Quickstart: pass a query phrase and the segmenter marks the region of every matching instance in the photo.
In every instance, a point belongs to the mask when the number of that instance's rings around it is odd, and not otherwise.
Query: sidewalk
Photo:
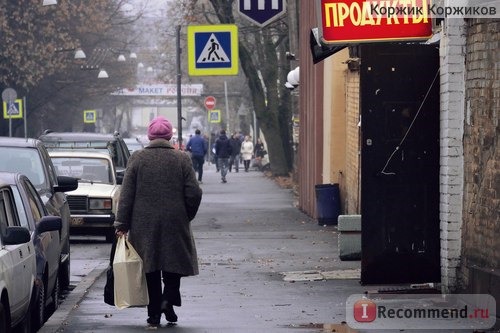
[[[167,326],[163,317],[161,330],[179,332],[321,332],[323,325],[339,324],[345,320],[345,301],[349,295],[362,293],[375,288],[359,285],[359,261],[339,261],[338,256],[336,226],[321,226],[294,207],[291,190],[279,188],[273,181],[257,171],[233,173],[228,174],[228,183],[222,185],[213,165],[206,165],[202,187],[204,194],[198,215],[192,223],[200,262],[200,275],[181,279],[183,306],[175,309],[180,320],[176,326]],[[140,332],[146,329],[146,308],[134,308],[119,310],[103,303],[103,291],[106,265],[101,264],[83,279],[39,332],[43,333],[56,332]]]

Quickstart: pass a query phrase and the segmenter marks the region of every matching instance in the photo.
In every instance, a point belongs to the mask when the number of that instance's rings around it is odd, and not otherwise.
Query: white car
[[[39,235],[61,229],[61,217],[49,216],[38,214],[39,208],[44,209],[44,206],[36,190],[26,177],[18,174],[0,172],[0,332],[9,332],[16,327],[18,332],[32,333],[33,314],[37,314],[38,308],[37,300],[38,290],[36,281],[38,257],[46,254],[40,244],[33,242],[40,240]],[[34,218],[36,222],[32,235],[31,231],[25,226],[27,221],[33,221]],[[24,185],[20,188],[13,184],[12,178],[21,179]],[[21,196],[28,199],[30,207],[26,207],[20,200]]]
[[[71,214],[70,231],[71,235],[98,235],[105,236],[108,242],[113,242],[115,235],[113,225],[117,208],[123,176],[118,175],[110,155],[105,153],[80,150],[65,151],[61,150],[48,152],[58,175],[78,178],[78,186],[77,190],[66,192]]]

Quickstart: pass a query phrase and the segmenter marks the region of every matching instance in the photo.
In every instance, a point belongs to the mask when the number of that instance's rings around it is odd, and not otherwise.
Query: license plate
[[[71,217],[71,221],[70,219],[71,225],[82,225],[84,223],[84,219],[81,217]]]

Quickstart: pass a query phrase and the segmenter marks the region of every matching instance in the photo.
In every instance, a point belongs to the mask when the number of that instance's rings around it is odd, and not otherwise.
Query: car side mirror
[[[116,175],[116,181],[118,185],[122,185],[124,177],[125,171],[125,169],[120,169],[122,168],[118,169],[117,168]]]
[[[31,240],[31,236],[29,231],[27,228],[18,226],[12,226],[6,228],[5,235],[3,235],[2,240],[5,245],[17,245],[26,243],[30,241]]]
[[[122,185],[124,177],[124,175],[122,174],[117,173],[116,176],[116,181],[117,185]]]
[[[57,216],[45,216],[40,219],[36,226],[36,233],[39,234],[50,231],[60,231],[62,227],[62,221],[61,217]]]
[[[65,176],[57,176],[58,185],[53,189],[57,192],[67,192],[76,190],[78,187],[78,182],[77,178]]]

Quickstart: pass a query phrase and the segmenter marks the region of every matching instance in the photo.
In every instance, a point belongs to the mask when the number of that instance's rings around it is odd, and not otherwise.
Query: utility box
[[[341,260],[361,260],[361,215],[338,215],[338,224],[337,228],[338,232],[338,236],[339,256]]]

